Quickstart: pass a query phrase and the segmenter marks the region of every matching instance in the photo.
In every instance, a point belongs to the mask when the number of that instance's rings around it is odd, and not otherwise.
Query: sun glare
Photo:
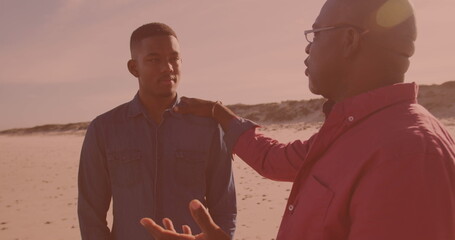
[[[390,28],[395,26],[401,23],[410,17],[414,14],[411,6],[408,0],[388,0],[381,6],[377,12],[376,17],[376,23],[380,26],[386,28]]]

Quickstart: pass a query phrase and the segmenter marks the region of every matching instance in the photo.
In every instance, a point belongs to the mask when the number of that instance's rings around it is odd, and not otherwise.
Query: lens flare
[[[395,26],[403,22],[414,14],[412,6],[408,0],[387,0],[378,10],[376,16],[376,23],[380,26],[386,28],[390,28]]]

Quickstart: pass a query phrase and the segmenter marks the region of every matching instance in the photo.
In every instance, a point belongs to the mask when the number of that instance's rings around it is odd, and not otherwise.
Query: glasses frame
[[[369,31],[367,30],[363,30],[363,31],[359,29],[359,28],[355,26],[346,25],[343,25],[339,26],[330,26],[313,29],[309,30],[305,30],[304,33],[305,37],[308,42],[308,43],[312,44],[313,42],[314,41],[310,41],[308,37],[309,34],[312,34],[324,31],[332,30],[342,28],[353,28],[359,31],[360,34],[363,34]]]

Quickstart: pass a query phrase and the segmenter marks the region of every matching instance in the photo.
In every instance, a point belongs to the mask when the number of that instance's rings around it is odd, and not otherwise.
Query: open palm
[[[157,224],[150,218],[145,218],[141,219],[141,223],[153,237],[157,240],[230,240],[230,237],[226,233],[222,231],[220,227],[215,224],[212,219],[207,210],[198,200],[192,200],[189,205],[190,211],[194,220],[198,224],[202,231],[202,233],[193,236],[190,227],[186,225],[182,226],[183,233],[178,233],[175,229],[171,220],[167,218],[163,219],[164,228]]]

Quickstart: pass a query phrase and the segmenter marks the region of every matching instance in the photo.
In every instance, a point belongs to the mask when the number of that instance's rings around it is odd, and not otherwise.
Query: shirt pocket
[[[175,151],[175,169],[176,171],[175,178],[178,183],[188,187],[194,186],[203,187],[205,186],[205,176],[206,164],[208,155],[206,152],[194,151],[180,150]]]
[[[114,186],[124,187],[128,187],[136,184],[140,182],[141,176],[141,160],[142,158],[140,150],[123,150],[121,151],[108,152],[107,156],[109,172],[111,181]]]

